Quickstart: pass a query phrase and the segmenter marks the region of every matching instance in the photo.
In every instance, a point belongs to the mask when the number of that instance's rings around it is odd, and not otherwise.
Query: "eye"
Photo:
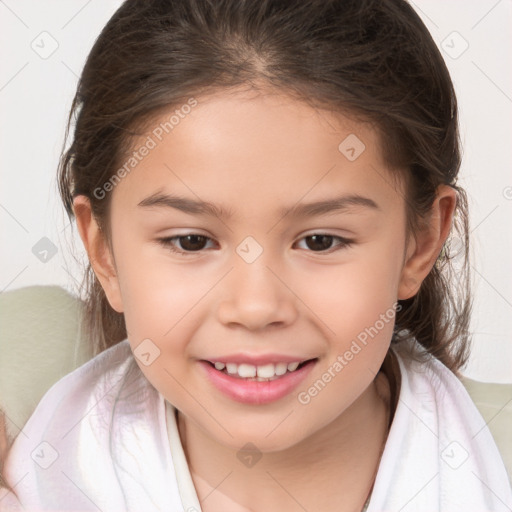
[[[199,234],[192,233],[188,234],[158,239],[158,242],[163,246],[169,249],[174,253],[183,254],[198,252],[202,251],[205,247],[206,243],[211,240],[210,238]],[[176,247],[175,241],[179,241],[181,248]]]
[[[334,251],[349,247],[353,244],[353,240],[351,240],[338,236],[320,233],[316,233],[302,238],[299,242],[306,241],[306,247],[314,252],[334,252]],[[339,242],[333,246],[332,244],[336,239]]]
[[[185,255],[202,252],[209,241],[213,241],[211,238],[197,233],[190,233],[188,234],[163,238],[157,240],[161,245],[175,253]],[[354,241],[338,236],[320,233],[317,233],[301,238],[298,243],[306,241],[306,248],[314,252],[332,252],[350,247]],[[337,239],[338,243],[333,244]],[[178,243],[181,247],[177,247]]]

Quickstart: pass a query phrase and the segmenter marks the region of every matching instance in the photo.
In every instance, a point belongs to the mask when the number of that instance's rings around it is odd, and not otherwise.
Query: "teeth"
[[[247,364],[241,364],[239,365],[238,366],[238,375],[243,378],[248,378],[255,377],[257,368],[253,365]]]
[[[274,376],[275,374],[275,365],[271,363],[266,365],[256,367],[258,377],[265,378],[270,378]]]
[[[275,365],[275,374],[279,376],[283,375],[286,373],[287,369],[287,364],[285,363],[279,363]]]
[[[226,364],[227,372],[230,374],[236,374],[237,372],[237,364],[233,363],[228,363]]]
[[[222,371],[225,369],[228,374],[237,376],[243,378],[252,378],[258,381],[263,381],[284,375],[287,371],[292,372],[298,368],[300,362],[269,364],[257,366],[243,363],[243,364],[215,362],[214,365],[217,370]]]
[[[293,363],[289,363],[287,366],[288,371],[292,372],[296,370],[299,364],[299,362],[291,362]]]

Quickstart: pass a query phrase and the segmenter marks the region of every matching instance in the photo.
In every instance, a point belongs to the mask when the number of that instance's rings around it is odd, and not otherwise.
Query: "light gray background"
[[[120,4],[120,0],[44,0],[0,0],[0,187],[0,292],[36,284],[58,284],[72,291],[80,274],[80,267],[74,260],[70,246],[71,231],[58,198],[55,179],[57,164],[63,141],[65,124],[80,71],[92,44],[106,22]],[[512,150],[512,69],[510,65],[512,44],[512,0],[415,0],[413,5],[422,17],[442,51],[455,83],[461,111],[461,130],[464,152],[461,184],[469,191],[474,259],[473,266],[475,301],[473,323],[474,340],[472,356],[464,374],[483,381],[512,382],[512,276],[510,260],[512,253]],[[57,252],[44,263],[34,255],[33,248],[44,236],[51,240]],[[74,244],[81,260],[86,256],[77,234]]]

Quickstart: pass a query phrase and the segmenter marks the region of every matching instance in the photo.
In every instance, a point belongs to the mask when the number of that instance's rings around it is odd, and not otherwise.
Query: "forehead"
[[[336,191],[356,195],[378,194],[385,201],[396,200],[396,190],[382,156],[379,134],[369,123],[355,120],[337,112],[317,108],[283,93],[272,91],[260,91],[235,89],[192,98],[161,113],[146,125],[145,133],[132,145],[134,153],[144,153],[113,191],[113,201],[134,204],[159,191],[176,192],[194,199],[199,198],[221,204],[221,208],[234,212],[241,206],[252,211],[264,203],[267,208],[269,200],[276,203],[276,214],[282,214],[284,207],[303,198],[311,201]]]

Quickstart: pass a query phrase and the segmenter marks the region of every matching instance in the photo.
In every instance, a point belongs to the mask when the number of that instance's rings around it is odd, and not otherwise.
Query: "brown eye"
[[[349,240],[338,236],[318,233],[311,235],[302,238],[299,242],[305,241],[305,248],[313,252],[331,252],[349,247],[353,242],[353,240]],[[338,241],[337,244],[333,242]]]
[[[306,244],[311,250],[318,251],[328,250],[330,248],[333,241],[333,237],[328,235],[323,235],[314,235],[306,237],[305,236]]]
[[[193,235],[188,235],[177,237],[180,241],[181,246],[184,250],[189,251],[195,251],[203,249],[208,239],[206,236],[191,234]]]
[[[158,239],[158,242],[163,246],[173,252],[180,254],[187,254],[202,251],[211,239],[203,235],[190,233],[190,234]]]

